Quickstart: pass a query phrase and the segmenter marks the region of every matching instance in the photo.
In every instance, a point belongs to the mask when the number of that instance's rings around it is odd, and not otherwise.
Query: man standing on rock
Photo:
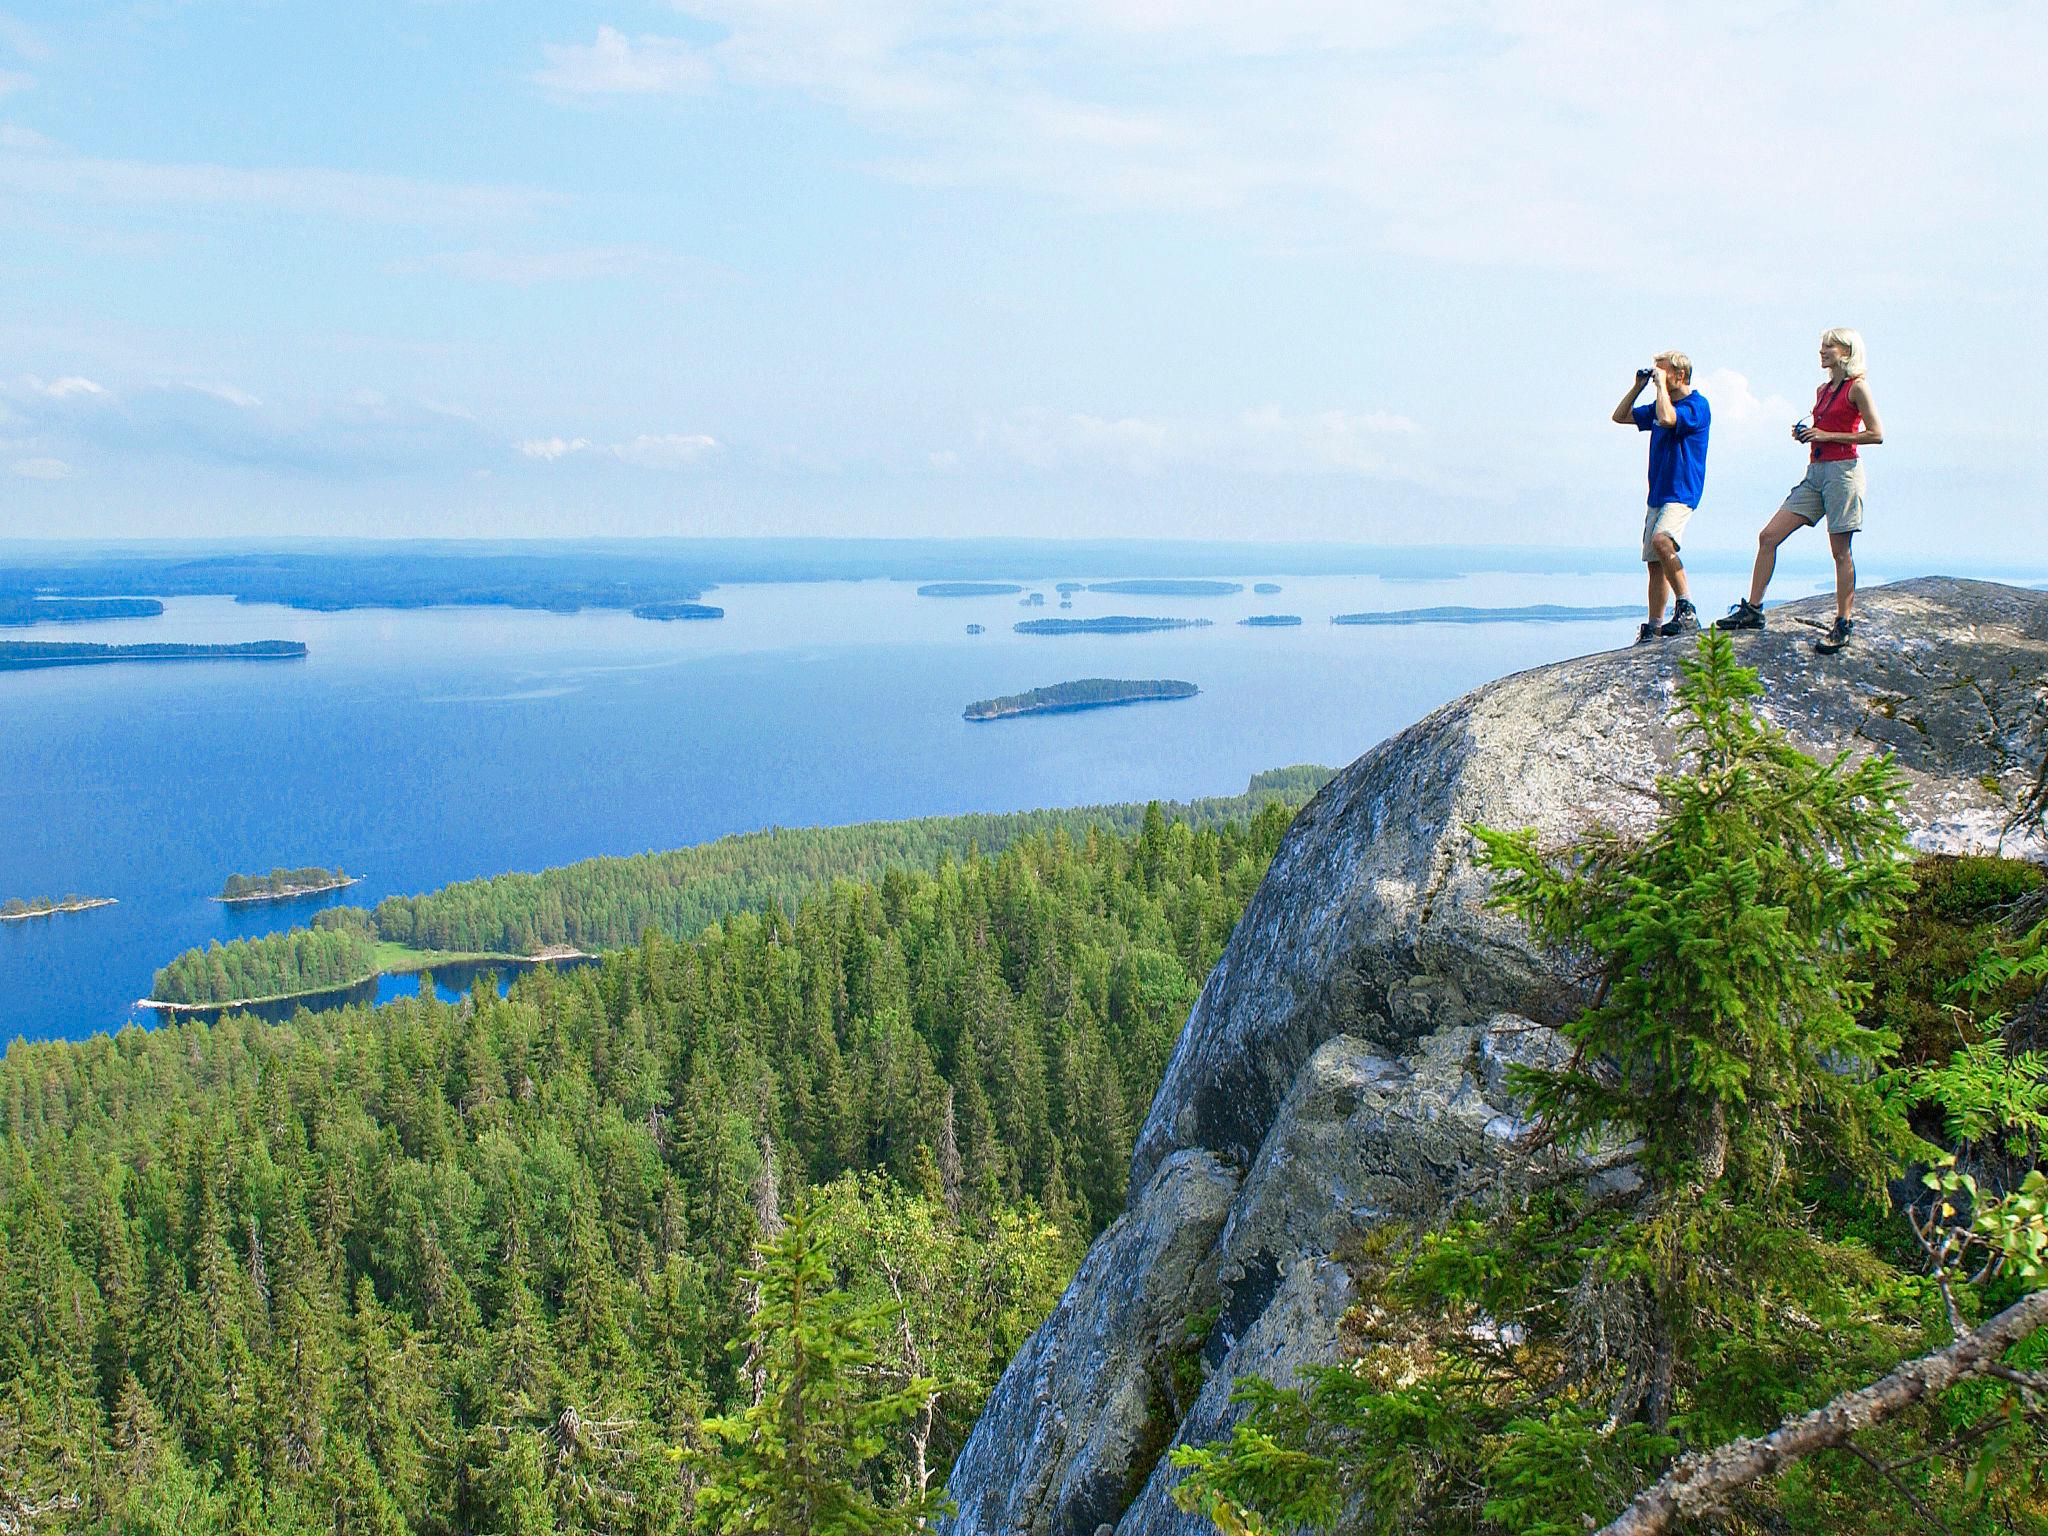
[[[1637,370],[1633,385],[1611,414],[1615,423],[1649,432],[1647,509],[1642,540],[1642,557],[1648,568],[1648,620],[1639,627],[1636,644],[1697,631],[1700,626],[1679,554],[1681,537],[1702,495],[1711,419],[1708,400],[1692,386],[1692,365],[1687,355],[1674,350],[1658,354],[1650,367]],[[1667,587],[1675,602],[1669,622],[1663,619]],[[1646,387],[1654,390],[1653,402],[1639,406],[1635,403]]]

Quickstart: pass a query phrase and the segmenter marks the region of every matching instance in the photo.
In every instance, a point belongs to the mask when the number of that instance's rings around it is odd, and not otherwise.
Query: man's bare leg
[[[1855,586],[1855,569],[1852,547],[1854,534],[1829,532],[1829,538],[1835,569],[1835,588],[1838,616],[1844,619],[1851,618]]]
[[[1667,594],[1667,582],[1662,563],[1653,560],[1647,563],[1648,577],[1648,621],[1653,627],[1662,624]]]
[[[1794,532],[1806,526],[1804,521],[1781,507],[1759,533],[1758,548],[1748,600],[1752,607],[1761,607],[1764,594],[1774,573],[1778,547]]]
[[[1653,569],[1659,572],[1676,598],[1689,601],[1688,583],[1676,543],[1669,534],[1659,533],[1653,537],[1652,546],[1658,557]],[[1662,604],[1660,600],[1656,605],[1661,612]]]

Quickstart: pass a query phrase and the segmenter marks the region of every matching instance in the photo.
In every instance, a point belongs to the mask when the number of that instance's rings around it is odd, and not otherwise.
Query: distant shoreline
[[[1076,634],[1122,634],[1149,633],[1211,626],[1212,621],[1207,619],[1171,618],[1113,615],[1098,618],[1070,619],[1051,618],[1022,621],[1012,625],[1015,633],[1052,636]]]
[[[145,997],[136,1000],[134,1006],[167,1014],[221,1012],[332,995],[370,984],[388,975],[415,974],[442,966],[466,965],[485,966],[495,963],[546,964],[599,958],[568,945],[548,945],[530,954],[441,952],[413,951],[399,963],[382,965],[360,978],[321,987],[218,1002],[174,1002]]]
[[[23,921],[65,913],[82,911],[118,904],[118,898],[103,897],[78,900],[14,913],[0,912],[0,921]]]
[[[1406,610],[1374,611],[1334,615],[1330,623],[1341,625],[1392,625],[1438,623],[1472,624],[1498,622],[1572,622],[1623,618],[1635,615],[1642,606],[1570,607],[1546,604],[1503,608],[1479,608],[1456,606]]]
[[[275,661],[304,659],[309,653],[306,644],[295,641],[270,640],[221,645],[166,643],[115,645],[81,642],[0,641],[0,671],[42,669],[50,667],[149,662],[233,660],[242,661]]]

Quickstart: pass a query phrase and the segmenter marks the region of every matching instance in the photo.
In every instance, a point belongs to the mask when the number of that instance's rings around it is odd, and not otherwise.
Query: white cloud
[[[107,396],[109,392],[104,387],[92,380],[79,376],[61,377],[47,384],[33,376],[28,376],[24,381],[26,388],[51,399],[61,400],[83,397]]]
[[[0,192],[16,192],[45,204],[79,202],[102,204],[258,210],[307,216],[404,224],[441,225],[522,219],[562,200],[558,195],[518,186],[446,182],[310,166],[256,169],[204,163],[168,163],[80,155],[33,134],[0,134]]]
[[[650,35],[631,38],[609,25],[600,25],[595,41],[588,45],[546,45],[543,51],[549,63],[531,78],[546,89],[568,95],[627,95],[700,90],[710,84],[713,70],[704,55],[681,39]]]
[[[1775,393],[1759,396],[1746,375],[1733,369],[1721,368],[1703,372],[1697,384],[1709,403],[1716,433],[1732,432],[1745,436],[1761,433],[1784,434],[1802,413],[1802,409],[1786,398]]]
[[[370,390],[268,403],[236,385],[213,380],[99,382],[74,375],[47,382],[31,376],[0,385],[0,414],[23,450],[59,465],[80,455],[132,460],[201,462],[274,472],[339,477],[404,473],[435,465],[475,463],[493,454],[495,441],[478,425],[447,409]]]
[[[552,67],[587,89],[703,89],[706,67],[732,88],[809,95],[883,137],[873,170],[926,184],[997,184],[1118,207],[1193,209],[1237,216],[1284,243],[1295,235],[1461,263],[1589,271],[1654,283],[1753,290],[1769,275],[1805,269],[1828,238],[1854,238],[1859,264],[1904,284],[1951,283],[1960,269],[1985,286],[2013,283],[2048,236],[2042,199],[2026,196],[2048,140],[2031,79],[2048,50],[2048,6],[1930,9],[1911,0],[1729,0],[1705,27],[1692,12],[1571,0],[1455,0],[1433,7],[1374,0],[875,0],[673,0],[677,10],[724,33],[701,47],[601,30],[597,44],[550,52]],[[1835,154],[1848,82],[1854,80],[1854,152]]]
[[[49,457],[35,457],[17,461],[11,465],[11,472],[20,477],[45,480],[56,480],[66,478],[71,474],[71,467],[64,461]]]
[[[34,77],[24,72],[8,70],[0,70],[0,98],[32,88],[36,83]]]
[[[259,407],[262,403],[258,398],[232,385],[217,383],[188,382],[183,387],[245,410]]]
[[[641,468],[660,470],[681,470],[720,448],[719,442],[711,436],[699,434],[645,434],[617,443],[599,443],[583,437],[571,439],[556,437],[525,439],[513,445],[524,457],[551,463],[581,454],[604,458]]]
[[[665,434],[661,435],[642,435],[613,446],[612,453],[623,462],[644,468],[659,469],[680,469],[718,448],[717,441],[706,434]]]
[[[567,439],[553,437],[524,440],[515,445],[523,456],[552,463],[571,454],[592,450],[593,444],[586,438]]]
[[[979,429],[974,444],[980,452],[1042,469],[1105,464],[1142,476],[1190,467],[1238,470],[1268,475],[1351,474],[1411,479],[1421,475],[1407,445],[1421,434],[1416,422],[1394,413],[1329,410],[1294,414],[1269,405],[1222,417],[1108,417],[1076,412],[1022,411]],[[932,454],[934,466],[952,467],[958,454]]]

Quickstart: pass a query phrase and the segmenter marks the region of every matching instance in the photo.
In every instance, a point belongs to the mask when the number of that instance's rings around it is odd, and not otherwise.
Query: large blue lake
[[[1146,598],[1083,592],[1063,611],[1049,582],[1043,609],[1009,598],[931,599],[897,582],[728,586],[710,594],[724,620],[660,624],[609,611],[568,615],[466,608],[321,614],[214,599],[175,599],[160,619],[0,631],[0,636],[115,641],[299,639],[311,649],[304,662],[129,665],[0,674],[0,898],[71,892],[118,897],[117,907],[0,926],[0,1038],[75,1037],[130,1021],[157,965],[190,945],[301,923],[320,902],[232,910],[209,900],[229,873],[320,863],[366,876],[345,898],[363,904],[469,877],[686,844],[754,828],[1239,792],[1257,770],[1308,760],[1339,766],[1437,705],[1510,670],[1627,642],[1632,621],[1338,627],[1332,613],[1442,605],[1617,604],[1639,599],[1640,575],[1473,576],[1441,581],[1279,576],[1279,596],[1253,594],[1254,571],[1234,598]],[[1187,678],[1203,690],[1194,700],[970,725],[960,715],[969,700],[1087,676]],[[1018,619],[1062,615],[1206,616],[1213,626],[1148,635],[1039,638],[1011,632]],[[1300,628],[1246,629],[1234,621],[1256,612],[1301,614]]]

